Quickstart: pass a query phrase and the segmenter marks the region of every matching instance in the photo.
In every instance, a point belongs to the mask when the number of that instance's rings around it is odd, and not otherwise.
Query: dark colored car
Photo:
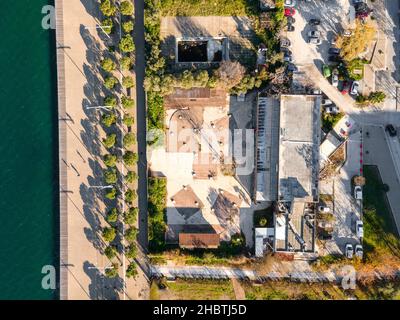
[[[290,55],[290,56],[292,55],[292,51],[286,47],[281,47],[281,52],[282,52],[286,55]]]
[[[311,19],[309,22],[309,24],[314,25],[320,25],[321,21],[318,19]]]
[[[338,55],[331,55],[328,57],[328,61],[331,62],[340,63],[342,60],[340,56]]]
[[[341,92],[343,95],[348,94],[349,90],[350,90],[351,84],[349,81],[344,81],[343,83]]]
[[[389,135],[393,137],[397,135],[397,131],[392,124],[387,124],[389,125],[386,125],[385,129],[389,134]]]
[[[291,32],[295,31],[295,28],[293,24],[289,24],[288,22],[286,30],[289,32]]]
[[[287,23],[290,24],[294,24],[296,20],[295,19],[293,16],[288,16],[287,19]]]
[[[340,50],[339,48],[331,47],[328,52],[330,53],[328,54],[336,55],[340,54]]]

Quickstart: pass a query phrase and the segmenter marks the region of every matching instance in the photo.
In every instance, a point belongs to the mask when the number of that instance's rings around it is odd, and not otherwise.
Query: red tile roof
[[[218,247],[220,243],[220,239],[219,235],[214,233],[213,234],[207,233],[209,234],[203,233],[180,233],[179,236],[179,243],[180,247],[185,248],[218,248]]]

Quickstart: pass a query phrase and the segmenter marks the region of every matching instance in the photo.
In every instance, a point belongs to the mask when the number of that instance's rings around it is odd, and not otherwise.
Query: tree
[[[138,233],[138,230],[134,227],[130,227],[125,233],[125,239],[129,242],[131,243],[135,241]]]
[[[259,224],[262,228],[263,227],[267,225],[267,219],[265,217],[262,217],[261,219],[260,217]]]
[[[138,209],[136,208],[129,208],[124,214],[124,222],[130,225],[131,225],[135,224],[138,213]]]
[[[134,100],[131,98],[125,97],[127,96],[122,96],[121,101],[122,106],[126,109],[129,109],[133,108],[134,104]]]
[[[194,78],[195,86],[198,87],[206,87],[208,83],[209,79],[209,75],[207,70],[201,70],[196,73],[195,72]]]
[[[137,163],[138,159],[138,154],[131,151],[127,151],[123,156],[123,160],[126,165],[131,166],[132,166]]]
[[[124,0],[126,1],[122,1],[120,6],[120,10],[123,15],[129,16],[133,15],[134,9],[132,2],[128,0]]]
[[[105,196],[106,198],[110,200],[114,200],[115,199],[117,194],[117,190],[114,188],[110,188],[112,189],[107,189]]]
[[[115,184],[117,182],[118,178],[117,173],[115,168],[111,168],[104,171],[104,179],[107,184]]]
[[[135,48],[133,39],[131,35],[127,34],[121,40],[119,44],[119,47],[122,52],[128,53],[134,51]]]
[[[137,248],[135,244],[131,244],[130,246],[126,248],[125,255],[127,258],[131,259],[135,259],[137,255]]]
[[[128,127],[131,127],[134,123],[134,117],[129,115],[125,115],[123,119],[123,123]]]
[[[354,176],[353,177],[353,184],[356,186],[364,186],[366,182],[366,181],[365,177],[358,175]]]
[[[350,36],[346,36],[342,35],[337,38],[336,42],[336,46],[341,49],[340,54],[343,59],[348,62],[354,60],[352,59],[358,58],[360,54],[364,52],[372,42],[375,37],[376,33],[376,28],[371,22],[363,23],[357,20],[356,27]]]
[[[112,89],[114,88],[117,83],[118,85],[118,79],[116,77],[112,76],[107,76],[105,79],[104,84],[106,88],[111,90]]]
[[[102,231],[102,236],[106,242],[111,242],[115,239],[116,235],[116,229],[112,227],[104,227]]]
[[[126,271],[126,275],[128,278],[135,277],[136,277],[138,273],[136,263],[132,262],[131,262],[128,267]]]
[[[131,189],[128,189],[125,193],[125,201],[128,203],[132,203],[137,197],[137,192]]]
[[[132,58],[126,56],[121,58],[120,63],[122,70],[127,70],[131,69],[133,63]]]
[[[125,179],[128,183],[132,183],[138,179],[137,173],[133,171],[128,171],[125,177]]]
[[[102,117],[102,124],[106,126],[106,127],[110,127],[112,125],[116,123],[116,116],[113,112],[112,114],[103,114]]]
[[[134,87],[135,82],[134,81],[133,77],[129,76],[124,76],[126,77],[123,77],[122,81],[122,85],[127,88],[130,88]]]
[[[115,70],[116,69],[116,65],[114,61],[110,58],[106,58],[101,61],[101,67],[104,71],[109,72],[111,72]]]
[[[113,266],[106,269],[105,270],[105,274],[107,278],[114,278],[118,276],[118,265],[117,263],[113,263],[112,265]]]
[[[106,96],[104,99],[104,105],[110,107],[116,107],[118,102],[117,103],[117,98],[113,96]]]
[[[229,90],[234,87],[240,83],[244,76],[246,71],[244,67],[240,63],[236,61],[235,62],[229,61],[223,61],[218,69],[215,70],[215,75],[218,79],[217,86],[227,90]]]
[[[110,210],[107,214],[106,218],[107,222],[112,223],[113,223],[117,222],[119,213],[118,214],[118,210],[115,208],[114,208]]]
[[[135,144],[136,142],[136,137],[134,133],[127,133],[123,138],[123,144],[125,148],[126,146],[126,148],[131,146]]]
[[[102,0],[102,1],[100,5],[100,9],[102,13],[106,16],[113,16],[115,13],[117,9],[113,0]]]
[[[110,134],[105,138],[103,138],[103,143],[105,147],[109,149],[113,147],[115,145],[116,141],[116,134]]]
[[[107,167],[115,167],[116,165],[117,160],[117,156],[113,154],[107,154],[103,157],[104,163],[105,163]]]
[[[127,21],[123,23],[122,24],[122,28],[125,33],[129,33],[133,31],[134,27],[134,26],[132,21]]]
[[[112,33],[113,27],[113,22],[111,18],[105,18],[101,23],[102,30],[108,35]]]
[[[378,104],[384,102],[385,98],[386,98],[386,94],[384,92],[380,91],[374,91],[376,92],[371,92],[368,97],[368,100],[373,104]]]
[[[112,259],[116,256],[117,251],[115,246],[110,245],[107,247],[106,248],[104,252],[107,258],[111,260]]]

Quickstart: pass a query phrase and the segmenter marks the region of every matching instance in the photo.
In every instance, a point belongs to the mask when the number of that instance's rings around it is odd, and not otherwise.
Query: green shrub
[[[134,133],[127,133],[123,138],[123,144],[125,148],[129,147],[133,145],[135,145],[136,141],[136,137]]]
[[[119,213],[117,209],[116,208],[112,208],[114,209],[111,209],[108,213],[106,217],[107,222],[112,223],[113,223],[117,222]]]
[[[134,227],[130,227],[125,233],[125,239],[129,242],[131,243],[135,241],[138,233],[138,230]]]
[[[104,99],[104,106],[113,107],[113,108],[117,106],[117,98],[113,96],[106,96]]]
[[[137,163],[138,159],[138,155],[136,153],[129,151],[127,151],[123,156],[123,160],[126,165],[128,166],[132,166]]]
[[[125,253],[125,256],[129,259],[135,259],[137,255],[137,249],[136,245],[132,244],[127,248],[127,249]]]
[[[116,134],[110,134],[108,135],[107,136],[107,137],[103,139],[103,143],[105,147],[109,149],[113,147],[115,145],[116,141]]]
[[[135,47],[134,48],[134,43],[133,39],[131,35],[127,34],[121,40],[119,44],[119,47],[122,52],[128,53],[134,51]]]
[[[105,269],[105,274],[107,278],[114,278],[118,277],[118,265],[117,263],[113,263],[111,267]]]
[[[136,208],[129,208],[124,214],[124,222],[130,225],[132,225],[136,223],[136,221],[138,213],[138,209]]]
[[[116,69],[116,65],[112,59],[110,58],[106,58],[101,61],[101,67],[104,71],[109,72],[111,72],[115,70]]]
[[[113,22],[111,18],[105,18],[101,23],[101,27],[104,32],[109,35],[110,34],[112,33],[113,29]]]
[[[106,242],[111,242],[115,239],[116,235],[116,229],[112,227],[105,227],[102,232],[102,236]]]
[[[113,0],[102,0],[100,4],[100,9],[102,13],[106,16],[113,16],[117,10],[117,8]]]
[[[126,109],[130,109],[133,108],[134,104],[134,100],[131,98],[124,96],[122,96],[121,101],[122,106]]]
[[[128,203],[132,203],[137,197],[137,192],[135,190],[129,189],[125,192],[125,201]]]
[[[107,167],[115,167],[116,165],[117,160],[117,156],[112,154],[106,154],[103,158],[104,162]]]
[[[122,85],[127,88],[131,88],[134,87],[135,83],[133,77],[129,76],[124,76],[126,77],[123,77],[122,81]]]
[[[111,168],[104,171],[104,179],[107,184],[115,184],[117,182],[118,178],[117,173],[115,168]]]
[[[122,24],[122,28],[125,33],[129,33],[133,31],[134,27],[133,21],[127,21],[123,23]]]
[[[124,0],[126,1],[122,1],[120,7],[121,13],[124,15],[129,16],[133,15],[134,9],[132,2],[129,0]]]
[[[116,115],[113,113],[109,114],[103,114],[102,117],[102,124],[106,126],[106,127],[110,127],[112,125],[116,123]]]
[[[126,182],[130,183],[134,183],[132,182],[137,181],[138,177],[136,172],[132,171],[128,171],[125,177]]]
[[[109,76],[105,78],[104,85],[106,88],[110,89],[110,90],[114,88],[117,83],[118,85],[118,79],[116,77],[112,76]]]
[[[117,194],[117,190],[114,188],[110,188],[112,189],[107,189],[105,196],[106,198],[110,200],[114,200],[115,199]]]
[[[136,277],[138,273],[136,263],[132,262],[131,262],[128,267],[126,271],[126,276],[129,278]]]
[[[104,252],[107,258],[111,260],[112,259],[116,256],[117,251],[115,246],[109,245],[111,246],[106,247],[105,251]]]
[[[165,240],[166,224],[164,218],[164,213],[166,206],[166,197],[167,193],[166,186],[166,178],[149,177],[148,182],[148,201],[149,223],[148,234],[149,232],[149,246],[150,250],[155,251],[162,251],[165,247]]]
[[[129,115],[125,115],[123,119],[123,123],[128,127],[131,127],[134,123],[134,117]]]
[[[133,64],[132,58],[126,56],[122,58],[121,57],[120,63],[122,70],[127,70],[131,69],[131,68]]]

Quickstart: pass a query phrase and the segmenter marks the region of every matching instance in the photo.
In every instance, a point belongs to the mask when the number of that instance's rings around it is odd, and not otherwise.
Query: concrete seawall
[[[67,176],[66,167],[63,163],[63,159],[65,159],[67,146],[66,131],[66,124],[65,120],[67,115],[66,110],[65,81],[65,56],[63,47],[64,41],[63,12],[63,0],[55,0],[56,27],[57,65],[57,77],[58,99],[58,117],[59,121],[58,125],[59,135],[59,192],[60,199],[59,200],[60,208],[59,212],[60,216],[59,221],[59,237],[60,235],[59,248],[60,261],[59,270],[59,284],[60,300],[66,300],[68,296],[68,270],[66,266],[68,263],[68,245],[67,210],[68,201],[66,192],[67,190]]]

